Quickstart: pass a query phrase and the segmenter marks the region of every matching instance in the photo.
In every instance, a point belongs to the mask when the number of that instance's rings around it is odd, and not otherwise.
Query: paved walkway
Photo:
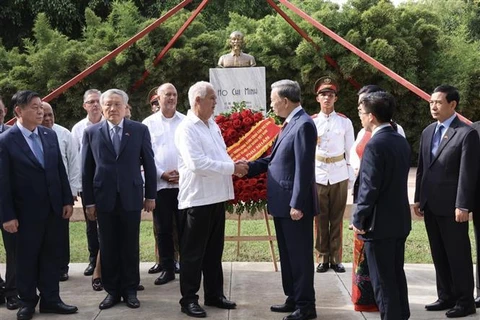
[[[142,306],[138,309],[130,309],[122,303],[110,309],[102,311],[98,309],[98,305],[105,296],[105,292],[93,292],[90,284],[91,278],[83,276],[84,263],[70,264],[70,279],[66,282],[61,283],[61,295],[64,302],[78,306],[79,310],[77,314],[65,316],[57,315],[47,315],[36,313],[33,319],[104,320],[112,319],[119,320],[146,319],[150,320],[163,319],[173,320],[178,319],[192,319],[180,312],[178,301],[180,297],[178,279],[163,286],[155,286],[153,282],[157,275],[150,275],[146,272],[152,263],[141,263],[141,270],[142,283],[145,287],[145,291],[139,292],[138,296]],[[236,310],[222,310],[211,307],[205,307],[208,318],[214,320],[281,319],[285,314],[276,314],[269,311],[270,305],[282,303],[285,298],[282,291],[280,273],[273,271],[272,263],[231,262],[224,263],[225,293],[227,297],[235,301],[238,306]],[[343,274],[337,274],[332,271],[322,274],[315,274],[315,283],[318,319],[346,320],[367,319],[375,320],[380,319],[379,313],[362,313],[354,311],[350,300],[351,288],[351,264],[346,264],[347,272]],[[436,300],[435,279],[433,265],[410,264],[406,266],[412,320],[423,320],[446,319],[444,311],[436,312],[428,312],[424,310],[424,305]],[[16,312],[7,310],[4,306],[0,306],[0,320],[16,319]],[[466,319],[480,319],[480,308],[479,313]],[[0,263],[0,272],[4,274],[5,265]],[[203,303],[202,293],[200,293],[200,302]]]

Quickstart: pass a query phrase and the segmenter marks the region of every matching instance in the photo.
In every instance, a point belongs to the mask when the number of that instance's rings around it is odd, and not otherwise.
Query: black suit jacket
[[[118,190],[124,211],[139,211],[143,208],[144,190],[144,183],[141,170],[143,165],[145,181],[145,199],[156,199],[156,170],[149,131],[146,126],[138,122],[125,119],[124,122],[119,156],[117,157],[111,141],[107,120],[100,122],[87,128],[84,134],[82,152],[83,168],[82,172],[83,200],[85,206],[95,204],[97,210],[103,212],[109,212],[114,209]]]
[[[53,130],[38,125],[38,131],[43,147],[45,168],[43,168],[31,150],[18,126],[14,125],[11,129],[0,135],[0,219],[1,223],[16,219],[21,223],[45,220],[51,212],[59,216],[63,215],[63,205],[73,205],[73,200],[66,171],[63,162],[56,134]]]
[[[312,216],[318,214],[319,210],[317,201],[315,177],[315,152],[317,135],[316,128],[311,118],[302,110],[296,113],[286,127],[280,134],[272,150],[272,154],[268,157],[257,160],[249,164],[249,175],[253,176],[267,171],[267,195],[268,211],[273,217],[290,218],[290,209],[294,208],[302,211],[305,216]]]
[[[477,181],[480,150],[479,149],[479,137],[476,131],[470,126],[462,122],[459,118],[455,117],[450,126],[446,131],[434,158],[431,155],[431,145],[437,122],[433,123],[426,127],[422,133],[420,144],[416,179],[415,202],[419,202],[422,210],[427,206],[433,214],[443,216],[455,216],[455,208],[473,210],[475,202],[475,189]]]
[[[480,230],[480,170],[478,171],[477,184],[475,194],[475,203],[473,209],[472,208],[473,213],[473,217],[475,221],[479,221],[475,224],[477,225],[478,223],[478,227]],[[480,121],[479,121],[472,124],[472,128],[476,130],[479,135],[480,135]],[[477,165],[480,166],[480,157],[477,161]],[[480,250],[480,248],[477,249]]]
[[[406,237],[411,229],[411,218],[407,183],[410,163],[411,151],[407,141],[390,126],[379,129],[366,145],[359,170],[359,187],[357,207],[353,217],[353,223],[356,228],[367,231],[368,227],[373,224],[374,230],[363,235],[363,239],[381,239]]]

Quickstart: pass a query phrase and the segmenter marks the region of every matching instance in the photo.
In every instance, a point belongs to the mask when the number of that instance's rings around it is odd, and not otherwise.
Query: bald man
[[[77,192],[81,189],[80,170],[80,159],[78,150],[78,146],[69,130],[55,123],[55,116],[52,106],[46,102],[42,102],[44,113],[42,125],[56,132],[59,145],[62,157],[63,163],[65,167],[73,197],[76,202],[77,198]],[[63,241],[61,265],[60,272],[60,281],[65,281],[69,278],[68,274],[70,257],[69,234],[69,220],[65,218],[62,222],[62,234],[64,241]]]

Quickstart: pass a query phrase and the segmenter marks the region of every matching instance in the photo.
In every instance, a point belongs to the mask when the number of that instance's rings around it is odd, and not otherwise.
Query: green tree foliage
[[[81,98],[84,91],[89,88],[104,90],[115,87],[128,91],[135,119],[142,119],[150,112],[146,97],[150,89],[164,82],[173,82],[179,91],[179,110],[188,110],[187,92],[190,85],[199,80],[208,80],[209,68],[215,67],[219,56],[229,51],[228,36],[234,30],[244,31],[246,44],[245,51],[255,56],[258,66],[265,66],[267,73],[267,87],[276,80],[288,78],[300,81],[303,93],[303,105],[309,113],[317,113],[319,106],[312,91],[315,80],[324,75],[334,75],[339,81],[341,89],[335,108],[350,117],[358,130],[360,125],[357,115],[357,90],[348,79],[353,79],[361,85],[378,84],[395,95],[398,103],[398,111],[395,118],[405,129],[414,151],[418,150],[418,138],[423,128],[432,121],[427,102],[370,65],[283,6],[280,7],[310,36],[314,45],[304,39],[280,16],[261,0],[211,0],[205,9],[177,41],[157,66],[153,65],[155,59],[202,0],[194,0],[191,4],[92,74],[53,101],[57,114],[57,121],[69,127],[84,116]],[[343,7],[325,0],[291,0],[294,4],[322,24],[429,94],[440,83],[449,83],[458,87],[462,98],[460,112],[473,120],[477,120],[480,106],[480,70],[478,13],[480,9],[478,1],[458,0],[426,0],[394,6],[390,0],[349,0]],[[27,0],[8,0],[0,14],[2,24],[6,16],[13,22],[8,32],[12,33],[12,25],[19,28],[14,34],[25,39],[12,49],[11,41],[0,47],[0,92],[8,99],[16,90],[28,88],[47,94],[116,48],[181,1],[178,0],[91,1],[39,1],[34,11]],[[142,77],[145,70],[150,74],[143,85],[133,91],[133,84]],[[11,11],[13,3],[17,3],[25,12]],[[325,57],[331,57],[337,64],[336,68],[326,62]],[[31,24],[25,19],[31,11]]]

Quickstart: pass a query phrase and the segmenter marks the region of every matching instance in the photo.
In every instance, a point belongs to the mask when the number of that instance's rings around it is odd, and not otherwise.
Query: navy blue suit
[[[45,168],[40,164],[30,148],[18,126],[14,125],[10,130],[0,136],[0,191],[0,219],[2,223],[18,218],[19,226],[17,234],[17,259],[16,263],[17,285],[19,296],[23,305],[34,307],[38,300],[36,289],[40,290],[42,302],[55,304],[60,301],[59,292],[59,283],[61,248],[58,242],[62,241],[60,232],[64,205],[73,205],[73,199],[55,131],[38,125],[38,132],[43,148]]]
[[[381,319],[397,320],[404,320],[410,317],[407,284],[404,269],[405,241],[411,229],[411,217],[407,187],[411,150],[405,138],[388,125],[375,132],[370,141],[366,144],[359,171],[359,187],[356,210],[353,216],[353,224],[357,229],[369,231],[361,237],[365,242],[365,253],[368,264],[376,301],[381,313]]]
[[[468,231],[468,222],[461,223],[455,222],[455,208],[474,210],[479,158],[479,137],[475,130],[455,117],[446,131],[435,155],[432,160],[431,151],[431,145],[437,122],[433,123],[426,127],[421,137],[416,181],[415,202],[420,202],[420,207],[424,212],[424,219],[436,272],[437,293],[440,300],[468,308],[472,307],[474,303],[473,296],[473,269],[471,255],[471,246]]]
[[[268,211],[274,218],[277,239],[279,250],[284,293],[287,297],[286,304],[295,305],[297,309],[304,309],[315,308],[315,293],[313,285],[314,272],[313,251],[313,217],[319,213],[316,193],[315,172],[314,164],[317,135],[315,125],[309,116],[302,109],[294,115],[292,119],[280,134],[273,148],[270,156],[249,163],[249,176],[253,176],[267,171],[267,193]],[[290,208],[301,210],[305,216],[296,222],[290,218]]]
[[[95,205],[100,234],[100,252],[102,264],[102,280],[107,293],[117,297],[135,294],[139,283],[139,236],[140,214],[143,207],[144,193],[144,183],[141,172],[143,166],[145,178],[145,198],[154,200],[156,196],[156,170],[149,131],[145,125],[131,120],[124,119],[120,150],[117,158],[110,136],[108,124],[106,120],[86,128],[84,135],[82,152],[83,168],[82,172],[83,200],[85,206]]]

